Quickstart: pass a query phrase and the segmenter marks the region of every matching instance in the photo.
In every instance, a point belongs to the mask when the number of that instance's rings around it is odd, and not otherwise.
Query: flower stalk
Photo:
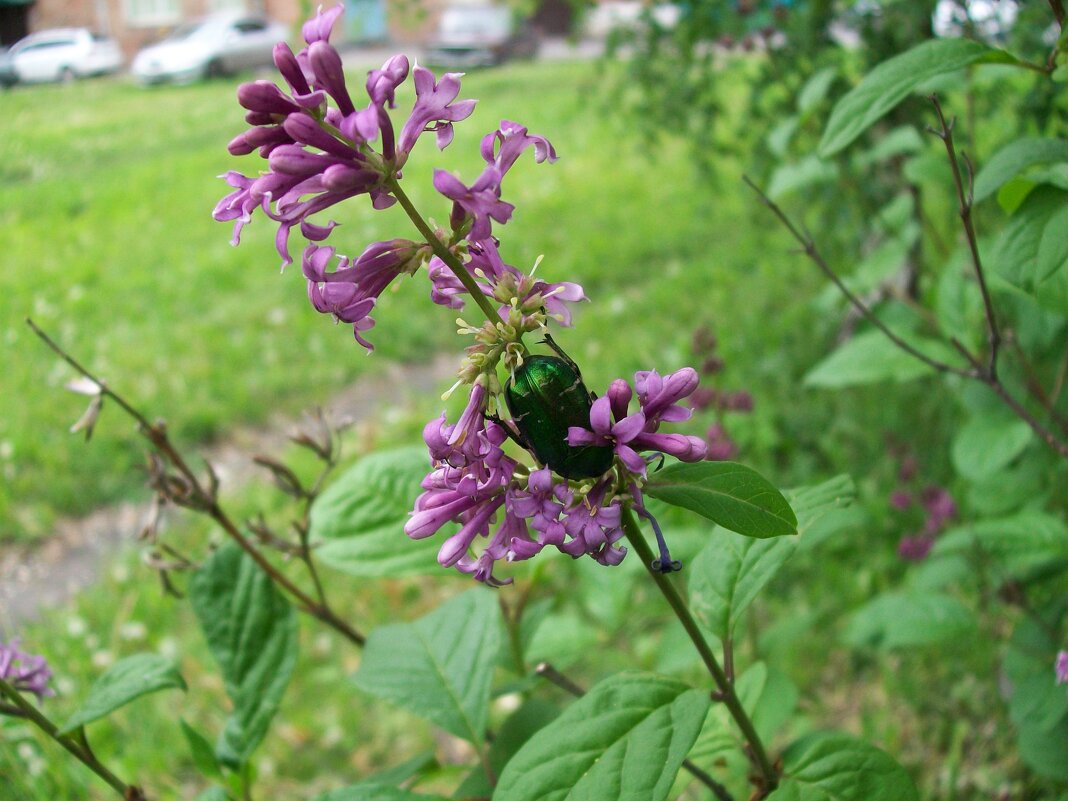
[[[627,539],[645,566],[694,645],[717,687],[715,698],[723,702],[742,733],[749,747],[749,754],[760,775],[759,798],[763,798],[777,786],[778,776],[770,761],[765,748],[748,714],[743,707],[732,682],[712,651],[686,603],[667,575],[652,566],[658,560],[644,537],[632,511],[627,508],[623,513],[622,524]]]

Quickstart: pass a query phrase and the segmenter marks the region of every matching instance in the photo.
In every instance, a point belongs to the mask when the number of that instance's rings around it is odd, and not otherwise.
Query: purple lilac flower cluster
[[[25,653],[18,648],[18,639],[14,639],[7,644],[0,643],[0,677],[20,691],[35,694],[39,700],[56,694],[49,684],[53,675],[44,657]]]
[[[709,427],[705,436],[708,460],[721,461],[734,459],[738,453],[738,445],[730,436],[723,421],[724,416],[729,413],[747,414],[752,412],[754,404],[752,394],[746,390],[729,391],[709,386],[698,388],[689,399],[689,406],[697,411],[714,410],[717,418]],[[717,354],[718,340],[711,328],[703,326],[694,333],[692,348],[695,355],[702,356],[701,373],[707,377],[717,376],[727,367],[724,359]]]
[[[448,72],[439,79],[418,64],[412,69],[415,104],[398,132],[390,117],[398,90],[409,75],[409,60],[398,54],[367,76],[367,104],[350,96],[339,55],[328,39],[343,7],[320,12],[302,28],[307,46],[295,55],[284,42],[275,47],[274,60],[286,87],[260,80],[242,85],[237,94],[251,128],[230,142],[230,153],[243,156],[258,150],[269,170],[256,178],[232,171],[224,177],[234,190],[216,205],[215,219],[235,222],[233,244],[257,209],[279,225],[275,244],[285,266],[290,263],[289,238],[294,227],[309,241],[301,259],[310,301],[316,310],[352,325],[356,341],[371,351],[364,334],[375,325],[371,314],[386,287],[397,277],[427,268],[432,302],[458,311],[473,299],[487,320],[476,324],[457,319],[459,333],[473,339],[447,397],[463,384],[470,387],[465,410],[453,425],[442,415],[424,428],[432,466],[405,532],[414,539],[432,536],[448,523],[460,524],[439,550],[438,561],[494,586],[510,582],[493,577],[495,562],[527,560],[549,545],[575,558],[585,554],[608,566],[624,559],[622,516],[626,507],[651,520],[640,494],[647,475],[648,450],[695,462],[707,457],[707,443],[696,437],[658,431],[662,423],[684,422],[693,410],[678,403],[695,392],[699,375],[690,367],[662,377],[653,370],[636,373],[633,387],[622,379],[612,383],[605,397],[593,403],[588,428],[570,428],[569,445],[610,445],[616,458],[603,476],[569,482],[542,465],[525,463],[505,452],[508,439],[522,440],[514,423],[496,416],[505,387],[498,372],[511,376],[529,353],[523,335],[546,332],[550,320],[567,327],[573,321],[569,304],[587,300],[579,284],[538,279],[503,261],[494,229],[510,220],[515,206],[501,199],[503,178],[524,152],[531,149],[536,164],[558,159],[550,141],[507,119],[481,139],[482,173],[469,185],[445,170],[434,171],[433,187],[451,203],[448,230],[431,228],[401,189],[402,169],[422,132],[434,132],[440,150],[453,140],[453,125],[472,114],[475,100],[458,100],[461,74]],[[358,195],[367,195],[376,210],[400,203],[425,240],[393,239],[370,244],[354,259],[320,244],[331,235],[337,223],[312,220],[321,212]],[[673,565],[662,546],[663,570]],[[636,392],[638,411],[628,408]]]
[[[921,561],[927,557],[937,537],[957,515],[958,511],[954,500],[946,488],[935,485],[926,485],[919,489],[915,488],[918,477],[918,464],[914,456],[906,454],[901,461],[898,473],[898,485],[888,498],[891,508],[903,513],[913,513],[918,510],[924,516],[921,530],[901,537],[897,549],[899,557],[907,561]]]
[[[442,544],[437,561],[495,586],[512,582],[493,577],[494,564],[501,559],[511,562],[529,559],[550,545],[576,559],[586,553],[603,565],[618,565],[628,551],[618,543],[623,537],[622,512],[628,505],[647,518],[640,487],[647,475],[647,461],[637,451],[652,450],[687,461],[699,461],[705,457],[705,444],[699,437],[657,433],[661,423],[686,421],[693,411],[678,404],[698,386],[696,371],[688,367],[663,377],[654,371],[640,371],[635,376],[639,410],[630,415],[629,406],[635,391],[621,378],[611,383],[606,396],[593,402],[590,430],[572,426],[567,439],[572,446],[592,444],[613,446],[616,457],[614,467],[598,478],[574,483],[555,475],[548,467],[530,468],[503,452],[510,422],[486,419],[488,392],[482,382],[474,383],[466,408],[455,424],[449,425],[444,414],[424,427],[424,437],[434,463],[405,531],[412,538],[430,537],[450,522],[459,522],[462,527]],[[476,558],[469,551],[478,537],[489,541]]]

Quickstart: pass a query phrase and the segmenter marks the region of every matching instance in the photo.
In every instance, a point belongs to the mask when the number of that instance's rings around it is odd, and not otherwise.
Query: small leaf
[[[264,737],[290,679],[297,658],[298,640],[296,612],[267,575],[234,543],[228,542],[217,550],[196,572],[189,584],[190,600],[213,656],[220,667],[226,691],[234,706],[216,748],[217,758],[229,767],[236,767],[246,762]]]
[[[194,763],[202,775],[210,778],[221,779],[222,775],[221,768],[216,758],[213,747],[204,737],[184,720],[180,720],[181,729],[186,739]]]
[[[943,643],[952,640],[959,640],[973,634],[976,627],[975,617],[962,603],[952,596],[939,593],[887,593],[877,597],[859,609],[852,617],[843,636],[844,641],[854,647],[877,646],[887,649],[903,648]]]
[[[662,801],[666,798],[682,763],[698,735],[710,703],[707,691],[695,690],[674,679],[648,674],[622,673],[600,682],[552,722],[534,734],[504,768],[493,797],[496,801]]]
[[[1068,236],[1065,232],[1068,204],[1068,193],[1048,186],[1040,186],[1030,193],[1005,226],[992,250],[991,262],[996,271],[1009,282],[1032,293],[1039,284],[1058,273],[1068,260]]]
[[[824,161],[814,155],[810,155],[797,162],[784,164],[776,168],[770,179],[767,193],[770,198],[777,200],[790,193],[804,190],[816,185],[832,182],[838,179],[839,169],[836,164]]]
[[[925,42],[876,66],[860,83],[838,101],[832,112],[819,146],[819,154],[826,158],[844,149],[862,133],[923,84],[935,77],[978,63],[1016,63],[1010,54],[967,39],[939,39]]]
[[[778,789],[767,797],[767,801],[918,801],[919,794],[907,771],[886,753],[865,742],[837,733],[818,733],[805,737],[791,745],[784,753],[783,778]]]
[[[492,674],[500,644],[500,610],[492,592],[474,588],[451,600],[413,623],[388,625],[374,629],[368,638],[361,665],[354,678],[357,687],[375,696],[392,702],[430,720],[456,736],[477,744],[484,738]]]
[[[431,467],[425,447],[410,447],[374,453],[363,458],[331,484],[313,505],[311,516],[311,538],[317,542],[316,557],[318,562],[350,575],[361,577],[373,577],[415,575],[439,571],[436,556],[441,541],[440,536],[413,541],[405,535],[403,529],[421,489],[420,483]]]
[[[742,613],[796,550],[798,538],[782,537],[758,540],[716,528],[709,536],[709,541],[691,565],[689,584],[691,607],[704,626],[723,641],[730,636]]]
[[[709,519],[726,528],[749,537],[766,538],[796,533],[797,520],[789,504],[778,490],[754,470],[733,462],[707,462],[691,463],[676,463],[656,474],[644,489],[648,495],[670,504],[688,509]]]
[[[1068,162],[1068,140],[1053,138],[1021,138],[1011,142],[994,154],[976,176],[974,186],[974,201],[979,202],[998,191],[1002,186],[1032,166],[1053,162]]]
[[[173,660],[156,654],[137,654],[118,661],[94,682],[84,703],[65,723],[60,730],[59,734],[67,734],[89,723],[106,716],[115,710],[144,695],[168,688],[188,689]]]
[[[987,567],[1003,579],[1024,579],[1043,572],[1047,566],[1062,564],[1068,560],[1068,525],[1058,517],[1034,511],[1026,511],[1010,517],[987,519],[954,528],[946,532],[936,541],[933,553],[937,555],[971,555],[980,550],[990,563]]]
[[[890,341],[881,331],[869,330],[855,336],[816,365],[804,376],[803,383],[807,386],[830,388],[838,388],[890,381],[902,383],[933,374],[934,370]],[[927,356],[951,363],[958,361],[948,347],[939,342],[897,332],[903,338]]]
[[[826,97],[831,85],[838,71],[833,67],[827,67],[818,71],[808,79],[798,94],[797,107],[800,114],[804,116],[815,109]]]

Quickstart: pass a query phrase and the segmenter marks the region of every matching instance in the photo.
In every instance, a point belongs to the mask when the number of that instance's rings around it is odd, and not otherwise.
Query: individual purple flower
[[[557,159],[556,152],[549,140],[542,136],[528,134],[528,129],[520,124],[502,119],[499,129],[486,135],[481,141],[481,153],[486,163],[495,166],[503,177],[523,152],[530,147],[534,148],[535,163],[547,162],[554,163]]]
[[[0,677],[20,691],[35,694],[39,701],[46,697],[55,695],[55,691],[49,686],[53,674],[43,656],[27,654],[18,648],[19,639],[15,638],[7,644],[0,642]]]
[[[899,511],[904,511],[910,508],[913,503],[912,495],[907,491],[901,488],[897,488],[890,494],[889,502],[891,507]]]
[[[927,514],[925,526],[928,533],[935,534],[943,530],[948,523],[957,516],[957,509],[955,501],[945,488],[933,485],[924,488],[921,494],[921,501]]]
[[[722,424],[717,422],[711,425],[706,434],[706,441],[707,449],[706,458],[711,461],[728,461],[734,459],[738,454],[738,445],[730,438]]]
[[[1057,653],[1055,664],[1055,675],[1057,684],[1068,683],[1068,650],[1062,650]]]
[[[310,45],[320,41],[328,41],[330,35],[335,24],[344,11],[344,4],[339,4],[324,11],[320,6],[315,16],[304,23],[302,27],[302,35],[306,42]]]
[[[500,199],[500,189],[501,175],[495,166],[487,166],[477,180],[469,187],[452,174],[444,170],[435,170],[433,180],[434,188],[446,197],[454,201],[454,206],[474,220],[467,239],[477,242],[489,239],[492,232],[491,219],[504,225],[510,218],[515,206]]]
[[[419,136],[426,131],[435,131],[439,150],[443,150],[453,139],[453,122],[461,121],[472,115],[476,100],[456,100],[460,90],[460,78],[463,73],[445,73],[436,83],[432,71],[417,65],[412,72],[417,98],[411,114],[402,129],[397,144],[398,154],[405,154],[410,152]]]
[[[631,473],[642,477],[646,476],[646,460],[637,453],[643,450],[660,452],[688,462],[706,459],[707,446],[700,438],[686,435],[656,433],[661,422],[679,422],[689,419],[693,410],[676,403],[697,389],[697,375],[691,367],[662,377],[654,371],[640,371],[634,375],[641,410],[629,415],[629,405],[632,395],[629,385],[620,378],[613,382],[605,396],[596,400],[591,406],[590,429],[574,427],[568,429],[568,443],[573,446],[590,445],[611,445],[623,466]]]
[[[898,545],[898,556],[905,561],[912,561],[916,562],[924,560],[929,554],[934,542],[933,536],[925,534],[909,536],[902,537]]]
[[[333,315],[337,321],[353,324],[355,339],[370,352],[374,347],[362,337],[360,333],[374,327],[374,322],[370,315],[381,292],[401,273],[413,273],[419,264],[414,258],[418,247],[408,240],[399,239],[373,243],[351,265],[348,257],[340,255],[337,269],[331,273],[326,269],[335,256],[334,248],[311,245],[305,250],[302,261],[303,272],[308,282],[308,295],[312,304],[319,312]]]

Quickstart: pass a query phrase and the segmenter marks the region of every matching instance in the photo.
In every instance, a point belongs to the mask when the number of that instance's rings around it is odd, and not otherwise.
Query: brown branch
[[[151,423],[145,415],[68,353],[28,317],[25,322],[49,348],[78,372],[98,386],[101,394],[111,399],[138,423],[139,431],[163,458],[169,461],[187,483],[190,491],[186,505],[205,514],[215,521],[240,548],[245,551],[276,585],[295,599],[303,611],[330,626],[358,646],[364,645],[366,637],[341,618],[326,604],[312,598],[276,567],[253,545],[219,503],[215,491],[213,473],[207,489],[182,455],[170,440],[163,422]]]
[[[1049,5],[1053,13],[1055,19],[1059,26],[1063,29],[1066,15],[1065,8],[1062,0],[1048,0]]]
[[[918,350],[899,336],[891,329],[857,296],[846,286],[840,277],[830,266],[819,251],[811,237],[803,233],[797,226],[774,201],[747,176],[743,176],[743,181],[757,194],[761,201],[779,220],[801,246],[803,252],[840,291],[846,298],[866,319],[886,336],[894,345],[938,372],[973,378],[977,377],[972,371],[953,366],[932,358]]]
[[[549,681],[575,697],[582,697],[586,691],[548,662],[541,662],[535,668],[535,673]],[[713,792],[720,801],[735,801],[724,785],[716,781],[713,777],[690,760],[686,758],[682,764],[684,768]]]
[[[968,188],[966,192],[957,156],[953,136],[954,121],[947,122],[937,95],[933,94],[928,97],[933,105],[940,124],[940,131],[928,127],[929,131],[942,140],[945,146],[953,177],[957,195],[959,213],[966,236],[975,273],[982,297],[987,326],[989,351],[986,371],[992,378],[997,376],[997,360],[1001,337],[991,297],[982,265],[972,216],[974,175],[971,163],[965,154],[964,158],[969,174]]]

